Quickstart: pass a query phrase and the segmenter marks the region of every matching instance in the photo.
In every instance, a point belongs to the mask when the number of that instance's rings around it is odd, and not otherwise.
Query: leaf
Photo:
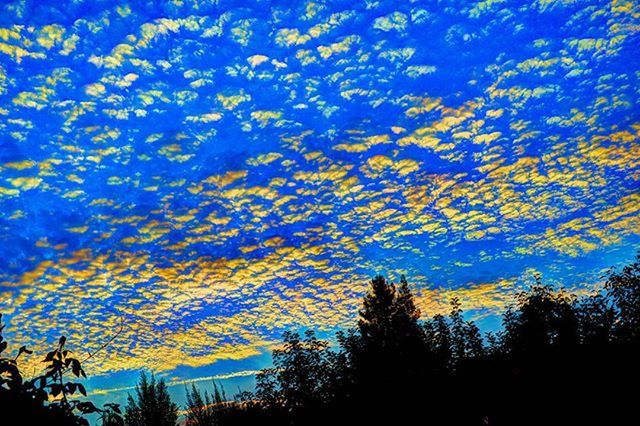
[[[76,377],[80,377],[80,374],[82,370],[81,367],[80,362],[76,359],[71,358],[70,360],[72,367],[72,372]]]
[[[88,414],[93,413],[98,411],[98,410],[92,402],[86,401],[87,402],[82,402],[78,403],[76,407],[84,414]]]
[[[75,393],[75,392],[79,385],[70,382],[65,385],[68,392],[71,394]]]
[[[19,352],[18,356],[19,356],[23,353],[27,353],[25,354],[29,355],[33,353],[33,351],[27,349],[26,346],[22,346],[19,350]]]
[[[65,343],[66,341],[66,337],[65,336],[61,336],[59,340],[59,344],[61,348]]]
[[[52,384],[48,386],[51,388],[51,395],[55,397],[61,393],[62,391],[62,386],[59,384]]]
[[[0,343],[0,353],[2,353],[7,347],[7,342],[5,341]]]
[[[10,387],[14,386],[18,386],[22,384],[22,377],[15,363],[11,362],[6,362],[0,369],[0,374],[6,378],[8,383],[10,383]]]
[[[78,383],[77,386],[78,390],[82,395],[87,396],[87,393],[85,388],[82,384]]]

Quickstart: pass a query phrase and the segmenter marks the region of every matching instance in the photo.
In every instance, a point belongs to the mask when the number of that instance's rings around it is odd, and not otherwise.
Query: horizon
[[[381,273],[395,282],[405,274],[424,316],[447,311],[450,297],[459,297],[466,316],[477,321],[483,331],[498,329],[504,307],[539,274],[543,282],[579,295],[597,291],[608,268],[630,263],[640,246],[640,55],[640,5],[629,2],[512,1],[446,2],[298,2],[291,8],[279,1],[181,1],[147,4],[104,1],[84,2],[11,1],[0,6],[0,313],[5,313],[7,341],[38,347],[50,345],[64,333],[72,346],[92,353],[114,335],[122,321],[124,332],[86,366],[90,393],[98,399],[127,394],[144,368],[167,379],[173,396],[184,399],[182,384],[208,385],[212,376],[229,388],[251,389],[252,373],[269,365],[270,349],[279,343],[284,331],[314,328],[323,338],[353,325],[369,279]]]

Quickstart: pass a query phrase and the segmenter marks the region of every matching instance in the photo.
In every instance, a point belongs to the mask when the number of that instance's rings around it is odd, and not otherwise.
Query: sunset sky
[[[369,278],[380,272],[396,280],[405,273],[425,316],[445,311],[450,297],[459,296],[466,312],[486,330],[495,329],[505,305],[539,273],[544,281],[583,294],[597,289],[607,268],[629,261],[640,246],[640,4],[636,1],[453,1],[263,1],[183,0],[148,2],[142,1],[3,1],[0,7],[0,309],[8,323],[6,337],[14,346],[47,347],[63,333],[79,354],[97,349],[123,324],[124,330],[112,345],[85,365],[94,393],[133,385],[141,368],[151,369],[173,383],[218,375],[233,386],[251,387],[252,372],[269,364],[269,351],[285,330],[312,327],[325,336],[352,325]]]

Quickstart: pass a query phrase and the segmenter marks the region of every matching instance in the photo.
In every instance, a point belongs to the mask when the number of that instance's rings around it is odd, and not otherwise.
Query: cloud
[[[640,16],[635,2],[539,2],[528,7],[510,0],[499,0],[434,13],[426,1],[403,5],[375,1],[360,9],[310,2],[288,11],[280,7],[220,9],[214,1],[145,9],[134,4],[88,10],[59,5],[65,20],[51,16],[47,25],[11,6],[0,6],[5,25],[0,30],[0,239],[0,310],[9,314],[11,338],[29,345],[53,341],[64,331],[79,348],[96,349],[124,318],[126,328],[109,352],[92,364],[93,373],[106,374],[148,366],[164,371],[234,359],[241,371],[245,359],[268,350],[286,329],[309,326],[329,332],[352,325],[369,277],[376,273],[408,275],[425,316],[445,310],[452,295],[478,315],[496,315],[508,301],[533,263],[553,277],[565,274],[572,292],[593,289],[604,264],[620,262],[638,246],[639,117],[636,91],[638,72],[634,56]],[[542,31],[540,22],[555,22]]]

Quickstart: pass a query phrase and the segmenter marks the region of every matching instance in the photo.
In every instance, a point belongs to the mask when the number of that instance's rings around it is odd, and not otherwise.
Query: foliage
[[[396,378],[412,376],[421,370],[427,351],[424,338],[424,331],[419,324],[420,312],[416,307],[406,279],[402,277],[399,288],[380,275],[371,280],[371,290],[364,296],[363,307],[359,314],[358,327],[346,336],[342,335],[340,339],[353,373],[363,386],[369,387],[372,381],[383,380],[395,380]]]
[[[327,342],[319,340],[312,331],[306,331],[303,338],[297,333],[285,332],[283,347],[273,351],[273,368],[265,369],[257,376],[256,393],[257,398],[272,407],[277,406],[288,416],[298,422],[307,421],[309,416],[313,413],[317,414],[317,410],[329,403],[334,393],[335,376],[331,374],[337,371],[336,364],[338,360],[334,353],[328,348]]]
[[[127,426],[174,426],[177,424],[178,412],[178,408],[176,404],[171,401],[166,384],[163,379],[157,380],[153,374],[150,378],[142,371],[139,382],[136,387],[135,397],[128,395],[125,413],[125,422]]]
[[[256,393],[243,398],[251,403],[227,416],[228,424],[246,424],[247,414],[258,407],[265,415],[260,424],[296,425],[321,424],[414,424],[418,418],[423,424],[506,425],[563,424],[627,424],[636,422],[632,393],[617,392],[640,378],[638,338],[640,334],[640,263],[639,259],[619,272],[611,271],[603,292],[580,298],[542,284],[539,276],[529,289],[518,294],[503,316],[503,331],[489,334],[483,340],[477,324],[464,318],[459,299],[452,299],[449,316],[437,315],[422,322],[405,278],[397,286],[380,276],[373,279],[360,311],[357,328],[338,334],[339,351],[329,350],[329,343],[320,341],[309,331],[302,340],[296,333],[285,333],[283,348],[274,351],[274,366],[259,374]]]
[[[606,288],[616,314],[615,338],[621,341],[629,341],[640,345],[640,252],[634,262],[626,266],[619,272],[611,271],[606,283]]]
[[[228,401],[224,389],[219,387],[214,381],[213,386],[213,391],[211,394],[207,391],[203,393],[198,390],[194,384],[190,390],[186,389],[187,402],[186,411],[186,425],[191,426],[221,426],[225,424],[225,420],[230,417],[230,411],[235,407],[232,403]]]
[[[482,337],[476,323],[465,318],[460,301],[452,298],[449,315],[436,315],[423,321],[405,277],[397,285],[377,275],[363,301],[356,328],[336,334],[337,349],[308,330],[302,335],[286,331],[282,346],[273,351],[273,366],[257,374],[256,392],[242,392],[231,401],[214,382],[212,393],[199,391],[195,386],[188,390],[185,422],[187,426],[365,424],[412,424],[419,423],[439,425],[637,424],[634,393],[622,391],[640,378],[640,256],[620,271],[611,271],[601,292],[580,298],[542,284],[538,276],[535,285],[517,294],[513,304],[502,315],[503,330]],[[54,350],[45,355],[45,373],[25,382],[18,368],[18,358],[31,352],[22,346],[14,358],[0,357],[0,413],[22,413],[20,424],[87,425],[84,414],[99,413],[103,425],[123,425],[118,406],[109,403],[99,410],[91,402],[75,399],[76,394],[87,395],[82,384],[67,380],[67,376],[86,377],[80,361],[66,348],[63,336]],[[129,395],[124,421],[130,426],[176,426],[179,408],[170,399],[165,382],[142,374],[134,397]],[[0,356],[7,350],[0,323]]]
[[[92,402],[75,399],[79,394],[87,397],[86,389],[82,383],[66,380],[70,376],[87,378],[80,360],[72,356],[72,352],[66,348],[66,337],[62,336],[53,350],[47,353],[43,361],[45,373],[29,380],[25,380],[19,366],[19,358],[24,354],[30,355],[34,353],[22,345],[14,358],[2,356],[8,346],[1,335],[5,327],[2,323],[2,316],[0,313],[0,413],[8,418],[3,419],[3,424],[45,424],[53,426],[84,426],[89,424],[84,415],[98,413],[102,424],[111,426],[124,425],[118,404],[107,404],[100,410]]]

